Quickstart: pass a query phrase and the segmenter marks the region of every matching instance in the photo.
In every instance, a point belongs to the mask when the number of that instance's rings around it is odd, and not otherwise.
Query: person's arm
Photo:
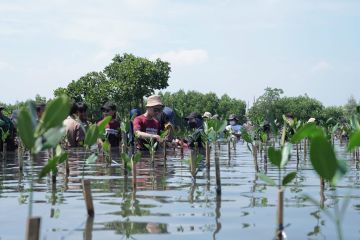
[[[133,125],[135,136],[139,138],[146,139],[155,139],[159,142],[160,142],[161,144],[162,140],[160,136],[156,134],[152,134],[141,131],[141,125],[140,118],[136,117],[134,120]]]

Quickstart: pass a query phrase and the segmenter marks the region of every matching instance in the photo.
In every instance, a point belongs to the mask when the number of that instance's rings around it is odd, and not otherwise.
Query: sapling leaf
[[[308,123],[302,126],[292,137],[290,142],[294,144],[298,143],[299,142],[305,138],[311,138],[317,136],[323,136],[325,135],[323,129],[315,125],[317,124],[314,123]]]
[[[287,163],[290,157],[292,146],[293,145],[289,143],[285,143],[285,144],[282,149],[282,154],[280,168],[283,168]]]
[[[70,101],[68,97],[64,95],[61,96],[56,98],[48,103],[45,109],[37,129],[36,132],[39,136],[40,135],[45,132],[51,128],[61,126],[63,122],[63,121],[68,115],[70,111]]]
[[[250,143],[251,143],[252,145],[253,141],[250,135],[245,128],[241,128],[240,130],[241,134],[241,136],[245,142]]]
[[[64,152],[65,153],[60,154],[62,155],[56,156],[58,157],[57,162],[57,164],[60,164],[64,162],[68,159],[68,154]]]
[[[86,164],[91,164],[95,163],[97,159],[97,155],[95,154],[91,154],[86,160]]]
[[[53,148],[58,145],[60,141],[64,138],[65,134],[65,129],[63,126],[59,126],[59,127],[50,128],[49,130],[45,132],[43,136],[43,140],[44,142],[41,144],[43,145],[41,150],[50,149],[48,148]]]
[[[22,107],[19,113],[17,121],[17,126],[19,135],[22,141],[26,148],[31,150],[33,147],[35,143],[34,132],[34,125],[33,127],[31,116],[27,107]]]
[[[282,183],[282,185],[285,186],[289,183],[295,178],[297,173],[294,171],[289,173],[283,178]]]
[[[121,153],[121,158],[125,163],[129,163],[130,161],[130,157],[125,153]]]
[[[338,160],[337,163],[337,168],[336,173],[332,180],[331,179],[331,184],[335,186],[340,179],[346,174],[347,170],[347,166],[346,161],[342,160]]]
[[[141,152],[138,152],[134,154],[133,156],[133,160],[136,164],[137,163],[140,161],[141,157]]]
[[[356,131],[351,134],[347,148],[350,152],[355,148],[360,146],[360,130],[358,130]]]
[[[311,139],[310,150],[310,159],[315,170],[318,174],[326,180],[331,181],[335,175],[338,167],[338,162],[336,158],[334,150],[330,142],[323,136],[316,136]]]
[[[99,136],[99,130],[97,125],[95,124],[94,124],[90,126],[86,133],[85,140],[84,139],[84,144],[89,147],[96,143],[97,139]]]
[[[111,152],[110,151],[110,144],[107,138],[103,143],[102,146],[103,151],[107,153]]]
[[[158,144],[158,142],[155,142],[152,148],[152,149],[156,149],[156,148]]]
[[[54,157],[48,160],[47,164],[43,167],[38,176],[39,179],[41,179],[45,176],[51,172],[55,169],[56,169],[56,166],[58,158],[57,156]]]
[[[270,162],[279,168],[280,168],[282,154],[281,156],[281,150],[277,150],[273,147],[269,147],[268,150],[268,154]]]
[[[106,117],[99,123],[98,128],[98,136],[97,138],[104,135],[105,134],[105,130],[106,126],[110,122],[112,118],[111,116],[108,116]]]
[[[262,173],[257,173],[257,175],[260,179],[261,180],[268,184],[268,185],[272,186],[276,186],[276,185],[275,181],[266,175]]]

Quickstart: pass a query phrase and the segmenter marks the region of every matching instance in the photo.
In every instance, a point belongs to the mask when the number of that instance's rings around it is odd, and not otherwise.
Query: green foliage
[[[276,185],[275,181],[266,175],[262,173],[257,173],[257,175],[260,179],[261,180],[268,184],[268,185],[272,186],[276,186]]]
[[[56,173],[57,171],[57,165],[64,163],[68,158],[68,154],[62,150],[60,145],[58,145],[56,149],[56,154],[53,158],[49,159],[47,164],[43,167],[38,176],[39,179],[41,179],[51,172]]]
[[[97,155],[96,154],[92,154],[85,160],[86,164],[91,164],[95,163],[97,159]]]
[[[30,102],[28,105],[21,108],[21,109],[19,113],[17,123],[18,133],[24,145],[27,149],[32,149],[35,143],[35,138],[34,134],[35,130],[35,122],[36,116],[31,114],[33,112],[29,110],[29,109],[33,107]]]
[[[164,93],[160,92],[159,94],[162,98],[163,103],[168,106],[174,109],[177,115],[176,122],[179,126],[183,127],[183,119],[188,113],[193,112],[203,113],[207,111],[211,112],[213,114],[218,114],[222,119],[226,119],[230,114],[236,114],[239,118],[240,123],[244,123],[246,119],[245,118],[246,105],[244,101],[232,98],[225,94],[219,98],[215,93],[208,93],[204,94],[196,91],[190,91],[186,92],[182,90],[178,90],[180,91],[174,93],[166,92]]]
[[[2,142],[5,142],[6,140],[10,135],[10,134],[9,130],[5,131],[1,128],[0,129],[0,134]]]
[[[96,143],[97,140],[99,136],[99,129],[97,125],[96,124],[92,124],[88,129],[86,132],[84,143],[88,148]]]
[[[331,181],[335,175],[336,174],[338,165],[335,153],[333,148],[331,144],[328,140],[328,139],[323,136],[316,136],[311,139],[310,152],[310,156],[311,162],[316,172],[322,177],[327,180]]]
[[[359,147],[360,147],[360,130],[356,130],[358,131],[353,132],[351,136],[350,137],[348,145],[348,151],[352,151],[354,148]]]
[[[297,173],[294,171],[289,173],[283,178],[282,183],[282,185],[285,186],[289,183],[295,178]]]
[[[36,130],[36,134],[40,135],[47,131],[51,128],[56,127],[62,124],[65,118],[69,115],[70,109],[70,102],[69,98],[64,95],[63,95],[51,101],[47,104],[43,114]]]
[[[322,136],[325,134],[323,129],[317,126],[313,123],[309,123],[307,124],[306,124],[302,127],[292,136],[291,141],[291,142],[295,144],[306,138],[310,138],[318,136]]]
[[[269,159],[271,163],[279,168],[280,168],[281,163],[282,159],[282,155],[281,150],[276,150],[275,148],[271,147],[268,148],[268,153]]]

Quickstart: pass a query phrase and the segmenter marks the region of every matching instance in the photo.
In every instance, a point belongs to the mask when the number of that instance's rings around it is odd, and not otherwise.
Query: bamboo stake
[[[41,218],[39,217],[32,217],[28,219],[26,233],[26,239],[29,240],[39,240],[40,234],[40,230]]]
[[[92,235],[94,219],[93,217],[88,217],[86,221],[85,227],[83,235],[85,237],[82,239],[87,240],[92,240]]]
[[[130,161],[132,162],[132,179],[133,191],[135,191],[137,186],[136,185],[136,165],[134,161]]]
[[[210,169],[210,149],[209,142],[206,142],[205,145],[205,149],[206,165],[207,169]]]
[[[7,153],[7,143],[5,142],[3,142],[3,149],[2,156],[4,160]]]
[[[254,144],[253,147],[253,156],[255,168],[256,172],[259,172],[259,169],[257,161],[257,148]]]
[[[82,182],[83,188],[83,193],[86,205],[88,216],[93,217],[94,215],[94,209],[92,197],[91,190],[90,180],[84,180],[83,178]]]
[[[219,158],[218,154],[215,154],[215,165],[216,181],[216,191],[217,195],[221,195],[221,186],[220,171]]]
[[[284,234],[283,219],[283,213],[284,189],[282,188],[278,190],[278,200],[277,217],[278,227],[276,235],[276,239],[278,240],[282,240],[286,239],[285,232]]]
[[[196,150],[190,150],[190,170],[193,180],[194,184],[196,181],[196,156],[197,158]]]
[[[231,143],[229,139],[228,144],[228,156],[230,159],[231,153]]]
[[[320,208],[324,208],[325,197],[324,192],[325,186],[325,182],[323,178],[320,178]]]
[[[166,141],[164,141],[163,146],[163,152],[164,162],[164,166],[166,166],[167,154],[166,150],[168,149],[166,149],[167,147]]]

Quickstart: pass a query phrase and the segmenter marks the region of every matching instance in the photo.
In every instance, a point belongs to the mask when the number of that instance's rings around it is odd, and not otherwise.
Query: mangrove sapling
[[[85,150],[85,157],[86,155],[87,157],[84,163],[83,162],[82,174],[82,178],[84,178],[85,166],[85,164],[89,164],[94,163],[97,159],[97,155],[93,152],[91,155],[87,156],[89,152],[92,146],[97,143],[98,138],[99,138],[105,135],[105,129],[106,125],[110,122],[111,118],[111,116],[107,116],[99,125],[94,124],[90,125],[85,134],[84,144]]]
[[[190,172],[192,179],[192,180],[195,185],[196,181],[196,176],[199,170],[200,164],[201,160],[202,162],[203,157],[201,154],[197,154],[197,152],[193,149],[191,149],[189,159],[185,160],[189,165],[190,167]]]
[[[217,134],[214,129],[214,127],[212,123],[212,121],[205,121],[204,124],[204,130],[202,133],[202,141],[205,145],[205,154],[206,166],[209,171],[210,168],[210,146],[211,142],[216,142],[217,138]]]
[[[290,153],[292,148],[292,145],[286,142],[280,151],[270,146],[268,150],[268,155],[270,162],[278,168],[278,183],[276,184],[274,180],[262,173],[258,173],[259,178],[271,186],[277,186],[279,190],[278,191],[278,208],[277,212],[278,220],[278,224],[276,236],[276,239],[285,239],[286,237],[284,232],[283,221],[283,200],[284,190],[285,186],[291,182],[296,176],[296,172],[291,172],[282,178],[281,173],[288,161],[290,157]]]
[[[242,139],[246,142],[247,146],[247,147],[249,150],[253,155],[254,164],[256,172],[259,172],[259,168],[257,160],[257,150],[255,145],[254,144],[253,136],[251,136],[245,128],[241,128],[241,135]]]
[[[129,144],[128,134],[130,130],[130,123],[128,119],[126,118],[122,120],[120,128],[121,135],[121,139],[120,146],[121,153],[127,153]],[[131,120],[132,121],[136,115],[136,113]]]
[[[330,182],[331,185],[335,187],[337,182],[346,174],[347,169],[346,162],[337,158],[332,144],[323,128],[319,127],[314,124],[305,124],[291,139],[292,142],[298,142],[305,138],[310,139],[310,159],[314,169],[320,178]],[[335,201],[334,211],[332,214],[327,208],[321,208],[324,213],[333,221],[336,227],[337,237],[339,240],[343,239],[343,235],[341,223],[343,219],[345,212],[349,202],[348,197],[343,204],[340,212],[339,202]],[[354,134],[354,138],[349,140],[348,150],[351,151],[358,143],[360,146],[360,134],[358,139]],[[321,203],[309,196],[304,196],[310,201],[319,206],[323,206],[323,203]],[[324,182],[320,180],[320,189],[324,190]],[[334,198],[336,195],[336,187],[334,191]]]
[[[1,140],[3,144],[2,155],[2,156],[4,160],[6,155],[7,149],[7,145],[6,141],[7,139],[10,135],[10,134],[9,130],[5,131],[1,128],[0,127],[0,132]]]
[[[38,122],[34,104],[29,102],[23,107],[20,110],[17,122],[18,132],[20,138],[25,147],[30,151],[30,164],[31,172],[33,172],[33,162],[39,152],[48,149],[53,148],[59,144],[63,137],[65,132],[62,123],[69,113],[70,109],[70,102],[68,97],[64,96],[61,96],[48,103],[40,120]],[[35,223],[40,223],[40,219],[33,219],[32,216],[33,188],[33,183],[34,185],[32,174],[30,174],[30,186],[29,209],[29,216],[27,228],[28,238],[32,233],[32,229],[31,224]],[[38,231],[38,229],[34,229],[34,231]]]
[[[108,139],[107,139],[103,142],[102,147],[104,158],[105,158],[106,166],[110,166],[112,161],[111,156],[111,146]]]
[[[150,138],[150,139],[146,141],[149,142],[144,144],[144,145],[148,150],[150,154],[151,159],[151,163],[154,167],[154,158],[156,150],[158,143],[157,141],[154,141],[154,138]]]

